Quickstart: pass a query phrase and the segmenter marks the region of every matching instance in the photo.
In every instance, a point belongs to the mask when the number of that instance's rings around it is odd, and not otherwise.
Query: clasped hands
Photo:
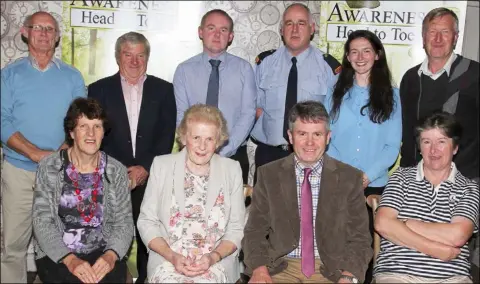
[[[79,258],[73,254],[68,255],[63,261],[63,262],[67,267],[69,271],[79,279],[83,283],[97,283],[101,281],[109,272],[113,270],[117,257],[115,253],[111,251],[106,251],[103,255],[99,257],[93,266],[92,266],[86,261]]]
[[[174,253],[171,263],[174,265],[176,272],[185,275],[189,277],[193,277],[204,274],[214,264],[220,260],[212,254],[208,253],[203,255],[198,259],[184,256],[178,253]]]

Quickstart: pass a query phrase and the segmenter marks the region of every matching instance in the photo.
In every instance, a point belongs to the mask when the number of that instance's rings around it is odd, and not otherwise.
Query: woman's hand
[[[69,254],[63,261],[63,262],[67,267],[70,272],[71,273],[77,277],[78,279],[84,283],[97,283],[97,279],[95,271],[93,269],[88,262],[83,260],[79,258],[73,254]]]
[[[208,270],[211,266],[217,262],[217,261],[211,253],[207,253],[207,254],[202,255],[202,257],[198,260],[192,263],[187,269],[188,270],[190,275],[187,276],[195,276],[200,275],[208,271]]]
[[[186,268],[192,264],[192,260],[188,259],[182,255],[175,252],[173,252],[173,255],[171,259],[171,263],[172,263],[176,271],[181,274],[189,276],[190,272]]]
[[[108,250],[101,256],[100,256],[92,267],[96,275],[96,279],[99,283],[109,272],[113,270],[115,263],[117,259],[117,255],[112,251]]]

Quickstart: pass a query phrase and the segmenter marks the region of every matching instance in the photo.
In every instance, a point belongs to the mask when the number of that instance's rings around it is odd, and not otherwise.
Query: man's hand
[[[101,256],[100,256],[92,267],[96,275],[96,283],[100,282],[109,272],[113,270],[115,263],[117,259],[117,255],[112,251],[108,250]]]
[[[142,166],[138,165],[136,166],[132,166],[128,168],[127,168],[129,179],[131,179],[137,186],[139,185],[143,185],[147,179],[148,175],[148,173]]]
[[[257,268],[253,271],[252,276],[249,281],[248,283],[273,283],[272,279],[270,275],[266,266],[262,266]]]
[[[362,186],[364,190],[370,183],[370,182],[366,174],[364,173],[363,172],[362,181]]]
[[[70,272],[74,275],[81,281],[84,283],[97,283],[97,277],[95,272],[88,262],[83,260],[79,258],[73,254],[69,254],[63,261],[63,262],[67,267]]]

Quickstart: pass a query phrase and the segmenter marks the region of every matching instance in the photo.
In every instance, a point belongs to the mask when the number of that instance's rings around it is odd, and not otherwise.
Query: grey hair
[[[313,122],[315,123],[324,122],[327,130],[330,130],[330,118],[328,113],[325,107],[322,103],[311,100],[300,102],[296,104],[290,109],[288,114],[289,130],[293,132],[293,126],[295,122],[299,119],[302,121]]]
[[[286,14],[289,9],[293,7],[298,6],[303,8],[307,11],[309,20],[309,25],[314,24],[315,24],[315,22],[312,14],[310,9],[305,5],[301,3],[294,3],[290,5],[284,10],[282,17],[282,21],[280,21],[280,29],[282,29],[284,24],[283,21]]]
[[[148,40],[143,34],[136,32],[129,32],[125,34],[124,34],[118,38],[115,44],[115,58],[118,63],[121,55],[121,48],[124,43],[137,44],[141,44],[144,46],[147,60],[147,62],[150,54],[150,45]]]
[[[34,13],[25,17],[23,24],[23,27],[27,27],[32,25],[33,20],[34,16],[41,14],[49,15],[52,19],[53,19],[56,32],[56,36],[60,34],[60,29],[59,24],[55,17],[54,17],[49,13],[45,11],[38,11]]]
[[[443,7],[439,7],[432,10],[428,12],[426,16],[424,18],[422,24],[422,34],[423,36],[427,33],[428,27],[431,21],[437,18],[441,17],[445,15],[449,15],[453,17],[454,18],[454,22],[455,24],[454,29],[457,34],[459,33],[459,21],[457,15],[451,10],[447,8]]]

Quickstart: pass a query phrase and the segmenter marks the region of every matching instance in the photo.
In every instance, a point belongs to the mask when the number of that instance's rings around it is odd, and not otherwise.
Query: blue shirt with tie
[[[265,144],[276,146],[288,144],[283,135],[283,129],[286,93],[289,73],[292,65],[291,57],[293,57],[285,46],[282,46],[271,55],[263,59],[260,65],[257,65],[255,72],[255,77],[257,85],[257,107],[263,110],[250,135],[255,139]],[[332,88],[336,81],[337,77],[324,59],[324,53],[314,46],[311,46],[297,56],[297,72],[298,76],[297,93],[297,102],[308,100],[313,100],[323,102],[329,88]]]
[[[174,75],[173,82],[177,108],[177,127],[183,118],[185,111],[191,106],[195,104],[206,104],[207,92],[209,79],[212,68],[209,60],[212,59],[220,60],[219,71],[219,86],[218,107],[227,121],[227,126],[229,134],[229,139],[218,154],[227,157],[234,155],[239,147],[244,143],[250,133],[254,123],[256,108],[256,89],[254,75],[252,67],[247,61],[241,58],[225,52],[216,58],[210,57],[207,53],[203,52],[185,61],[178,66]]]
[[[338,118],[331,123],[331,139],[327,150],[328,155],[338,160],[357,168],[365,173],[370,181],[369,187],[381,187],[385,186],[388,180],[388,169],[396,160],[400,149],[402,133],[402,118],[401,105],[398,88],[393,88],[394,102],[394,108],[389,119],[381,123],[375,123],[370,120],[368,113],[368,109],[364,111],[365,116],[360,113],[361,108],[368,103],[369,97],[369,87],[362,87],[354,83],[354,85],[343,98],[338,114]],[[328,112],[331,113],[332,101],[332,91],[329,91],[325,101],[325,106]]]

